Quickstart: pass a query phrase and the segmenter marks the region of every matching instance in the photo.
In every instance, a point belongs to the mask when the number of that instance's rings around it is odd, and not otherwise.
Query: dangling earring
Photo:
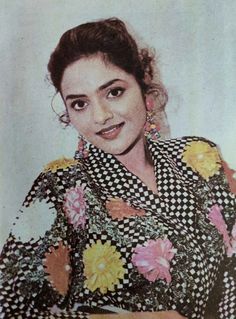
[[[65,128],[66,127],[70,125],[70,120],[68,112],[65,108],[64,102],[62,103],[63,105],[63,112],[61,109],[60,105],[62,101],[60,97],[60,99],[58,102],[57,100],[54,106],[54,103],[55,101],[60,94],[57,92],[56,92],[53,97],[51,101],[51,107],[53,111],[57,116],[61,124],[63,124]],[[59,104],[59,108],[58,106]]]
[[[145,129],[145,133],[144,134],[148,139],[157,140],[160,138],[160,134],[156,124],[155,125],[154,116],[154,111],[153,113],[154,105],[154,100],[150,98],[149,97],[146,101],[147,115],[146,121],[144,129]]]
[[[88,157],[89,153],[89,143],[85,140],[83,136],[79,136],[78,149],[76,153],[76,159],[84,159]]]
[[[60,115],[59,116],[59,120],[63,125],[64,123],[65,127],[69,126],[70,124],[70,120],[69,115],[67,111],[66,111]]]

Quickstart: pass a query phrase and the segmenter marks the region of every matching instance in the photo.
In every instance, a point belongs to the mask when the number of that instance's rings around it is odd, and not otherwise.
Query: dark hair
[[[101,53],[105,61],[110,62],[126,72],[133,75],[140,86],[143,95],[152,93],[157,99],[160,108],[164,108],[168,99],[167,93],[164,87],[160,81],[158,76],[153,82],[154,76],[159,75],[154,72],[154,54],[151,54],[147,48],[139,49],[136,42],[127,30],[124,22],[116,18],[106,19],[82,24],[65,32],[62,36],[57,46],[51,56],[48,65],[48,69],[51,80],[57,92],[61,92],[61,81],[66,67],[83,57],[87,57],[93,55]]]

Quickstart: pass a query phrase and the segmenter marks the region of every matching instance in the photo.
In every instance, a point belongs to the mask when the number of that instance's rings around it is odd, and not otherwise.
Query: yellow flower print
[[[47,164],[44,168],[44,172],[46,172],[50,171],[54,173],[59,169],[65,169],[69,167],[78,163],[78,161],[73,159],[69,159],[64,157],[63,158],[53,161]]]
[[[188,166],[192,168],[194,172],[198,172],[203,178],[207,180],[211,177],[218,172],[221,166],[221,161],[220,157],[216,148],[211,146],[206,142],[200,141],[194,141],[185,146],[185,150],[184,150],[182,159],[187,165]]]
[[[109,242],[102,244],[100,240],[93,244],[85,250],[83,255],[84,269],[84,273],[86,277],[85,284],[88,289],[93,292],[98,288],[103,295],[109,291],[114,291],[114,286],[119,284],[119,279],[123,279],[125,271],[123,267],[124,262],[121,259],[121,254],[116,251],[116,247],[111,245]]]

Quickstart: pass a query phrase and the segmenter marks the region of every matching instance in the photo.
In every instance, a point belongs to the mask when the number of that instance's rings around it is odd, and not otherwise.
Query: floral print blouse
[[[231,319],[236,318],[236,286],[235,279],[236,229],[235,218],[236,204],[234,192],[234,176],[221,160],[214,143],[194,136],[162,141],[146,140],[154,163],[158,194],[154,193],[137,177],[131,173],[113,156],[102,151],[91,145],[87,159],[79,159],[77,152],[74,159],[62,159],[49,163],[35,181],[25,200],[1,254],[0,271],[0,300],[1,310],[0,318],[87,318],[86,313],[112,309],[116,311],[152,311],[175,310],[189,318],[218,318]],[[228,185],[223,168],[230,177]]]

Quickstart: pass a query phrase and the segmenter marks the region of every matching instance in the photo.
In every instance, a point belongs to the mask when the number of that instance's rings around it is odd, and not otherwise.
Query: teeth
[[[116,126],[108,130],[104,131],[103,131],[99,134],[104,135],[105,135],[110,133],[114,131],[119,128],[120,125],[116,125]]]
[[[102,132],[102,135],[105,134],[112,132],[118,128],[116,127],[113,128],[107,131]]]

